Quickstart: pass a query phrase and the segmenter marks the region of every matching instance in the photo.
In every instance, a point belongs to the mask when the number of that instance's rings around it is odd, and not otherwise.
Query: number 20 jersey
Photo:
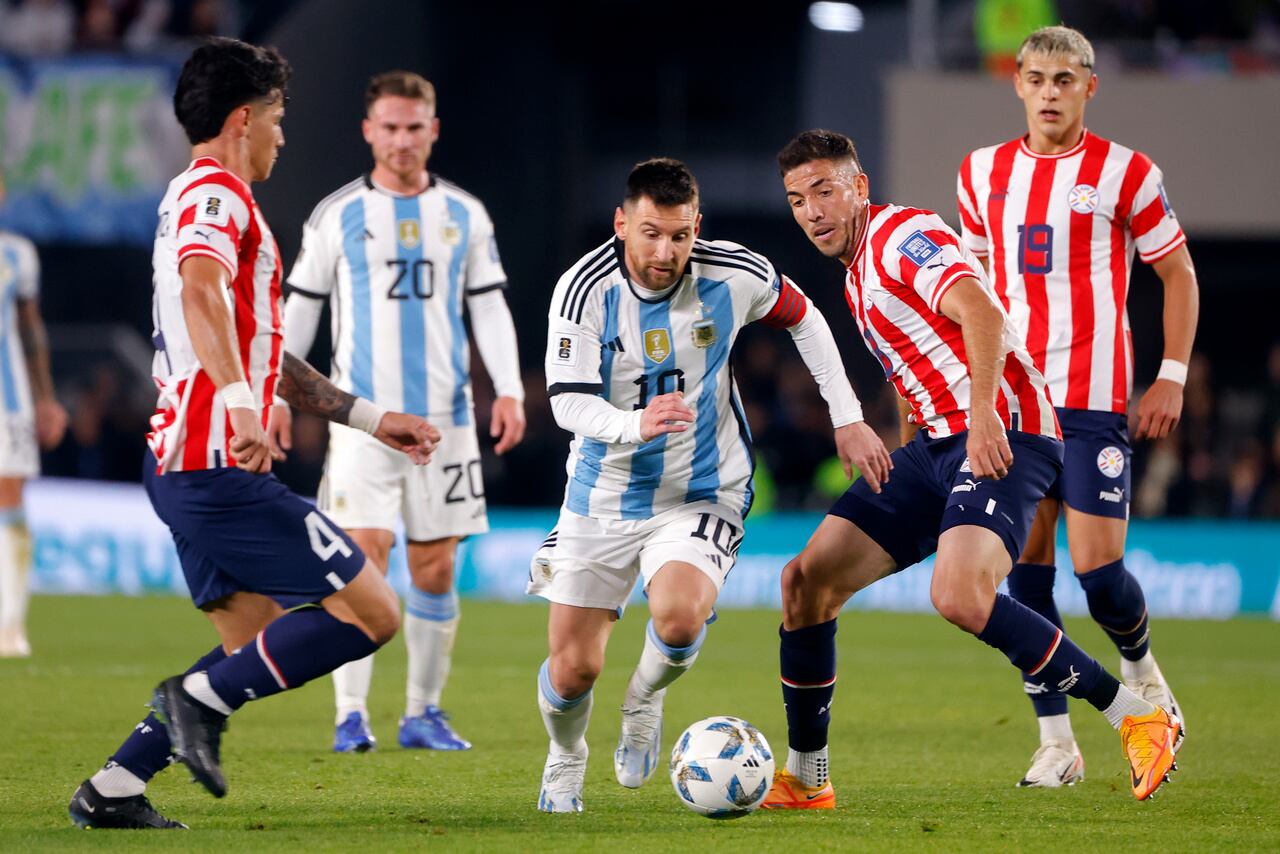
[[[613,239],[584,256],[559,279],[550,305],[545,365],[549,396],[570,392],[599,394],[620,410],[640,409],[657,394],[680,391],[696,418],[685,432],[662,435],[644,444],[612,444],[576,434],[570,448],[565,508],[580,515],[609,519],[644,519],[694,501],[713,501],[745,516],[751,504],[752,451],[750,433],[730,370],[729,354],[740,328],[767,315],[779,300],[782,281],[768,260],[730,242],[697,240],[684,276],[668,293],[652,297],[627,278],[623,242]]]
[[[1132,385],[1133,355],[1126,305],[1134,249],[1145,263],[1155,263],[1187,241],[1164,192],[1161,172],[1147,156],[1085,131],[1081,143],[1057,155],[1036,154],[1020,139],[974,151],[961,163],[957,188],[963,243],[978,256],[986,256],[995,290],[1013,320],[1025,331],[1027,350],[1048,383],[1054,406],[1125,413]]]
[[[287,280],[290,287],[314,298],[331,298],[333,343],[332,381],[342,389],[391,409],[423,416],[443,426],[471,425],[470,346],[462,315],[465,297],[505,286],[506,277],[498,255],[492,222],[482,202],[451,183],[431,174],[427,189],[417,195],[399,195],[379,187],[367,174],[332,193],[318,204],[304,226],[301,253]]]

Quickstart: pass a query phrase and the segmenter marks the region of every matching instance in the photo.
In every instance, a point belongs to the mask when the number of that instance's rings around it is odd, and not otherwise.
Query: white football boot
[[[621,785],[628,788],[639,788],[651,777],[659,764],[659,754],[661,747],[663,702],[666,688],[659,690],[646,699],[629,685],[621,710],[622,714],[621,734],[614,756],[614,767],[616,778]]]
[[[583,800],[582,796],[588,752],[584,743],[582,754],[549,752],[544,769],[538,803],[538,810],[551,813],[568,813],[583,812]]]
[[[1020,787],[1036,787],[1055,788],[1063,786],[1070,786],[1084,779],[1084,761],[1078,747],[1074,741],[1051,739],[1041,744],[1033,755],[1030,768],[1016,785]]]

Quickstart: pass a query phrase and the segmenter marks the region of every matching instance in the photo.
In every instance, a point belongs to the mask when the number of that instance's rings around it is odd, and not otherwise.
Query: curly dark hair
[[[697,206],[699,194],[697,182],[688,167],[680,161],[670,158],[653,158],[639,163],[634,166],[627,179],[625,197],[625,202],[634,202],[644,196],[660,207],[672,207],[691,203]]]
[[[227,117],[233,110],[248,103],[273,96],[284,97],[291,70],[290,65],[274,47],[259,47],[232,38],[213,37],[195,49],[182,68],[174,95],[174,111],[190,142],[195,145],[218,136]]]

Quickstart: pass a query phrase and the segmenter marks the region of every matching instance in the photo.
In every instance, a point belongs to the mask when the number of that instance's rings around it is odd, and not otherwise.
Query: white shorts
[[[340,425],[331,425],[328,451],[317,503],[322,511],[344,529],[372,529],[395,530],[397,518],[402,519],[408,540],[420,542],[485,533],[488,529],[479,447],[474,427],[439,427],[442,437],[428,465],[416,467],[405,454],[391,449],[364,432]]]
[[[666,563],[676,560],[694,565],[713,582],[718,593],[733,566],[743,535],[742,515],[712,502],[698,502],[670,509],[654,517],[641,520],[618,520],[584,517],[562,507],[558,523],[532,560],[527,592],[564,605],[623,610],[639,573],[646,589],[654,574]]]
[[[35,435],[35,426],[32,416],[28,413],[0,414],[0,477],[30,479],[39,475],[40,458]]]

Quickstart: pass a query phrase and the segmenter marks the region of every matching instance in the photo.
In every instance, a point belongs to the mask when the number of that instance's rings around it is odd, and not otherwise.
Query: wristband
[[[1180,385],[1185,385],[1188,372],[1188,364],[1172,359],[1162,359],[1160,368],[1157,375],[1157,380],[1166,380],[1174,382]]]
[[[364,398],[356,398],[349,415],[347,424],[351,427],[372,435],[376,432],[382,418],[386,414],[387,410]]]
[[[227,409],[243,408],[257,411],[256,401],[248,383],[244,381],[238,381],[226,385],[218,391]]]

